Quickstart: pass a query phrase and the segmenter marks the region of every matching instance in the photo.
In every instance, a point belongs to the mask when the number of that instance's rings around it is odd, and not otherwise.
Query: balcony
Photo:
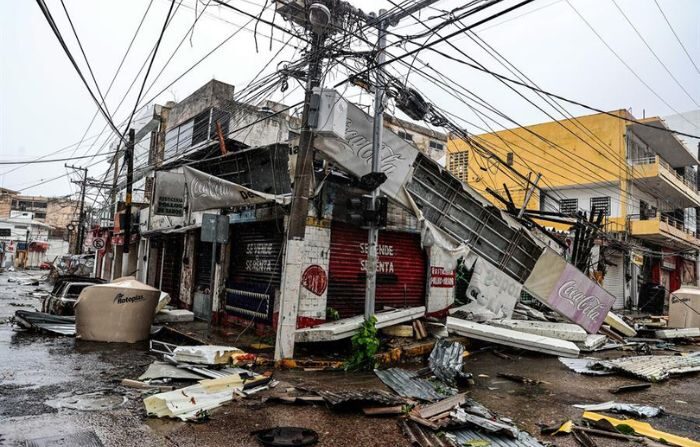
[[[640,239],[647,240],[665,247],[683,250],[700,248],[700,239],[694,230],[686,227],[683,222],[677,220],[664,215],[657,214],[643,218],[639,215],[628,215],[627,220],[629,234]]]
[[[632,168],[632,173],[635,184],[645,191],[653,194],[664,202],[665,208],[672,209],[694,207],[700,206],[700,195],[697,190],[696,185],[677,173],[663,158],[656,156],[648,157],[630,161]]]

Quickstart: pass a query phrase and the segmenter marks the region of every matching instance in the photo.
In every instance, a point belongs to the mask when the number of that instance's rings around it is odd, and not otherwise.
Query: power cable
[[[660,58],[658,55],[652,48],[637,28],[625,13],[619,5],[616,0],[611,0],[617,9],[619,11],[636,34],[659,63],[679,87],[692,102],[698,107],[700,107],[698,103],[683,86],[677,78],[673,74],[668,67]]]
[[[578,10],[571,2],[570,0],[566,0],[567,4],[571,7],[576,14],[587,26],[605,46],[635,77],[641,83],[656,97],[671,110],[680,115],[680,113],[672,106],[644,80],[636,72],[607,42],[592,25]],[[686,119],[689,123],[693,123]]]
[[[700,69],[691,56],[666,15],[657,0],[654,1],[659,11],[663,17],[666,23],[671,31],[687,57],[691,63],[694,67],[697,73],[700,74]]]

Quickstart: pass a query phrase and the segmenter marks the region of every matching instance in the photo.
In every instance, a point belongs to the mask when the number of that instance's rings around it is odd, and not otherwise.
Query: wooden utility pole
[[[129,135],[127,145],[125,149],[124,160],[127,169],[126,178],[126,195],[125,197],[124,226],[123,237],[124,235],[122,258],[122,276],[129,276],[129,248],[131,236],[132,205],[133,171],[133,155],[135,135],[135,131],[133,128],[129,130]]]
[[[75,250],[76,254],[83,254],[84,232],[85,221],[84,210],[85,197],[88,168],[79,167],[65,164],[66,168],[83,171],[83,175],[81,181],[72,181],[72,183],[79,184],[81,185],[81,191],[80,206],[76,242],[76,246]]]

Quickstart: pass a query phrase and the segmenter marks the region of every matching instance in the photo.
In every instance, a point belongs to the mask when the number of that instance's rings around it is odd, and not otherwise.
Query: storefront
[[[418,234],[388,231],[379,231],[376,296],[376,310],[388,307],[400,308],[425,305],[426,269],[426,256],[420,244],[420,238]],[[366,265],[368,234],[367,230],[339,222],[334,222],[331,227],[330,257],[327,306],[336,310],[342,318],[363,314],[366,282]]]
[[[283,261],[283,251],[284,231],[283,220],[277,220],[236,224],[231,226],[230,251],[230,258],[228,276],[226,283],[226,311],[236,316],[248,319],[253,318],[261,322],[271,323],[280,286]]]

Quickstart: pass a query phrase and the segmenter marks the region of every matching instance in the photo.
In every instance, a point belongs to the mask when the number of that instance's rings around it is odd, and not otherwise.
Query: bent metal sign
[[[616,299],[608,292],[553,251],[548,249],[542,254],[524,285],[525,289],[539,300],[551,308],[579,325],[589,333],[596,334]]]

